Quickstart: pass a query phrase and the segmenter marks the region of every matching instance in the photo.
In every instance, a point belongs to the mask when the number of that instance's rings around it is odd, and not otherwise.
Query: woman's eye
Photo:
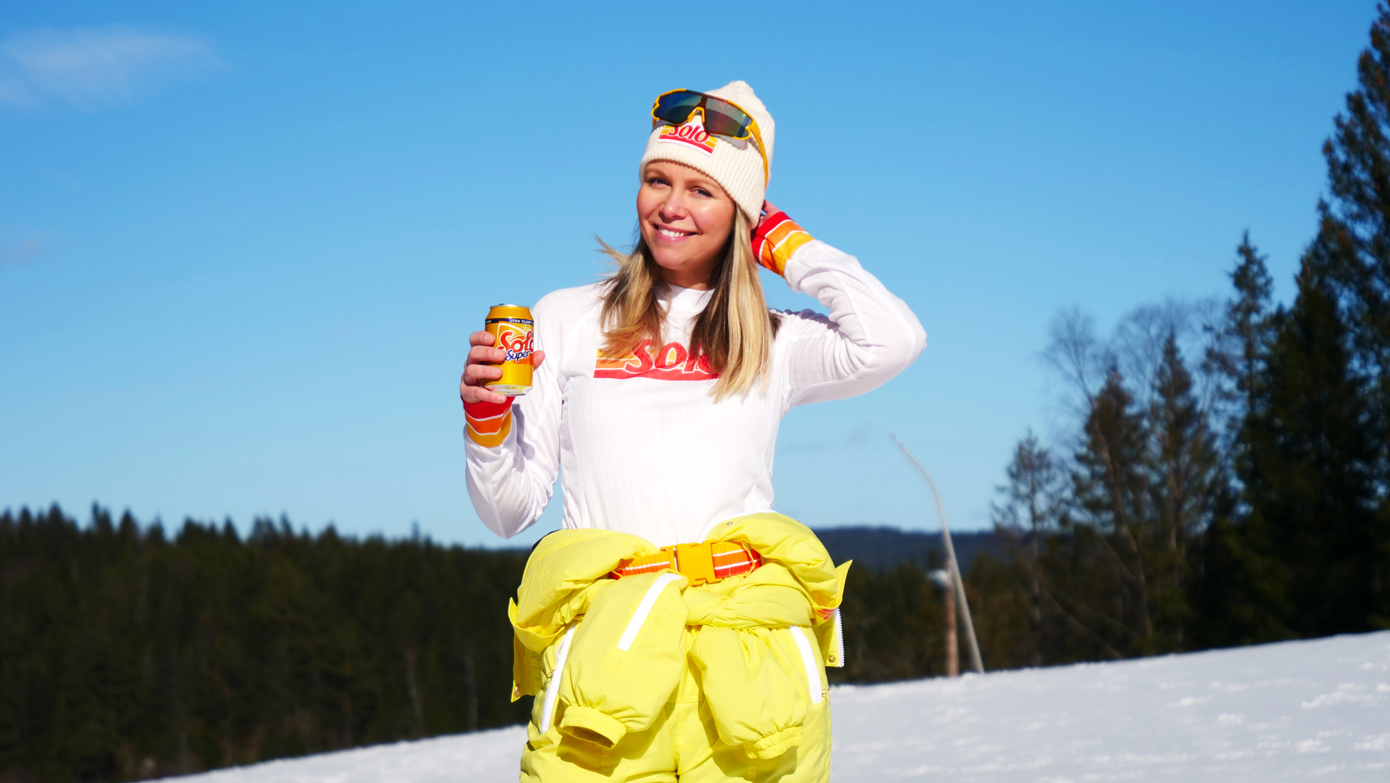
[[[703,197],[710,197],[712,194],[707,190],[703,188],[695,188],[694,191],[697,194]]]
[[[649,186],[654,186],[658,185],[665,184],[665,182],[662,178],[653,176],[649,178],[646,182]]]

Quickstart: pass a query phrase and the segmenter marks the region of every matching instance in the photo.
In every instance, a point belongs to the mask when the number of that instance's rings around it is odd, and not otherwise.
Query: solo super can
[[[494,347],[504,349],[506,356],[501,364],[502,376],[496,380],[485,382],[484,386],[493,391],[508,397],[522,396],[532,388],[532,368],[531,358],[534,340],[534,323],[530,309],[524,306],[505,304],[490,307],[486,320],[485,329],[494,336]]]

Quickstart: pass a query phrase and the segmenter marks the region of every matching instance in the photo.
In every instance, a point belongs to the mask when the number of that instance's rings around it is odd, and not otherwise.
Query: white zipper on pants
[[[552,677],[547,685],[539,729],[541,733],[545,733],[550,728],[572,637],[577,627],[576,623],[567,630],[558,645],[556,652],[556,661]]]
[[[802,657],[808,682],[808,689],[812,705],[822,701],[822,692],[818,664],[809,642],[801,628],[795,626],[786,628],[792,636]]]
[[[621,651],[627,651],[632,644],[663,589],[670,583],[685,578],[679,574],[668,572],[657,577],[644,596],[637,608],[617,646]]]

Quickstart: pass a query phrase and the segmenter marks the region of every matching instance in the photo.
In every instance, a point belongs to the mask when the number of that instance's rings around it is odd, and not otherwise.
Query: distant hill
[[[878,571],[890,570],[905,562],[911,562],[923,568],[939,567],[946,561],[940,531],[909,531],[888,527],[837,527],[814,530],[837,563],[852,559],[856,564]],[[976,556],[983,553],[1004,560],[1004,538],[992,531],[969,531],[952,533],[952,541],[962,572],[967,573]]]

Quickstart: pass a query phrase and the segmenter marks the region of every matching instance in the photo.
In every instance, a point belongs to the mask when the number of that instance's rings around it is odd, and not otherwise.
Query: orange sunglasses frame
[[[658,117],[656,111],[662,99],[669,95],[684,92],[700,95],[707,99],[711,99],[727,103],[745,114],[749,119],[748,129],[757,147],[764,166],[765,182],[765,188],[770,178],[770,168],[760,130],[756,120],[752,114],[734,102],[730,100],[698,91],[686,89],[674,89],[661,94],[654,101],[651,113],[653,121],[653,129],[659,125],[671,123]],[[700,112],[702,121],[706,119],[704,101],[692,108],[691,113]],[[742,140],[748,138],[736,136],[731,138]],[[690,120],[688,115],[684,121]]]

